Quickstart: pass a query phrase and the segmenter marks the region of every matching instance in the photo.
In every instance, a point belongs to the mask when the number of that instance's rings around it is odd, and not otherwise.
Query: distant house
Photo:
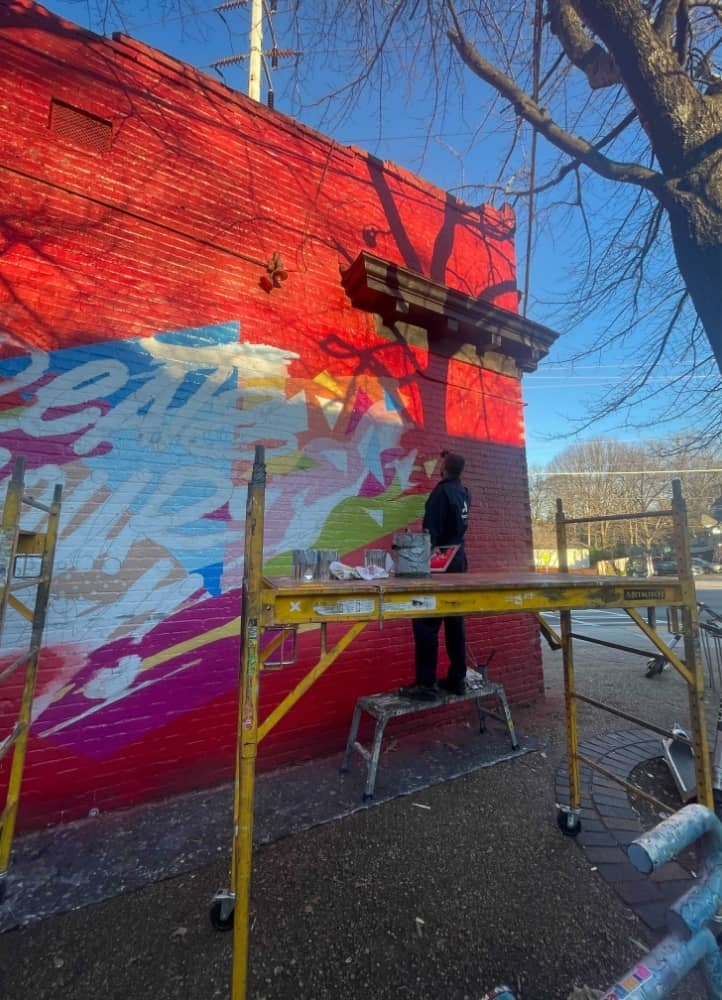
[[[533,553],[534,557],[534,569],[539,570],[558,571],[559,567],[557,547],[535,548]],[[576,546],[567,548],[568,570],[590,569],[589,549],[584,546]]]
[[[318,134],[124,35],[101,39],[25,0],[0,5],[0,77],[3,109],[0,286],[0,491],[17,453],[26,456],[29,488],[39,500],[63,482],[62,526],[20,815],[26,827],[223,781],[232,775],[235,739],[243,528],[247,482],[256,443],[265,443],[268,472],[265,551],[267,573],[288,572],[292,548],[336,547],[347,562],[362,561],[364,547],[387,547],[394,531],[417,522],[438,475],[441,448],[464,452],[473,502],[468,554],[473,569],[529,570],[532,564],[521,380],[548,351],[555,334],[518,316],[512,211],[470,207],[406,171]],[[412,678],[410,628],[405,623],[367,630],[261,745],[261,767],[340,749],[358,695],[394,687]],[[537,627],[533,616],[469,622],[470,643],[480,656],[495,649],[494,668],[512,699],[532,700],[544,690]],[[318,654],[318,632],[299,635],[299,663],[262,677],[261,715],[276,706]],[[0,665],[13,661],[23,623],[9,610]],[[18,690],[0,691],[0,734],[11,726]]]

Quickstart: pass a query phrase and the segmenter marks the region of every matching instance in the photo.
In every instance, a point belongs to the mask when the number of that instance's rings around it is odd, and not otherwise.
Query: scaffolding
[[[563,650],[570,780],[570,805],[559,812],[557,819],[565,834],[578,832],[581,806],[579,764],[593,765],[578,753],[576,700],[596,704],[575,692],[571,611],[577,609],[622,609],[681,674],[689,687],[691,744],[696,756],[698,802],[713,809],[711,774],[702,702],[704,684],[699,655],[695,595],[691,574],[653,580],[560,573],[495,573],[437,574],[430,578],[391,578],[372,581],[300,581],[287,577],[264,578],[262,569],[265,498],[264,449],[258,445],[249,486],[246,513],[237,746],[230,889],[219,892],[212,902],[211,919],[216,927],[233,931],[232,1000],[245,1000],[247,991],[255,768],[258,745],[366,627],[417,617],[440,616],[560,612],[561,638],[547,627],[547,635]],[[320,634],[319,656],[292,691],[261,723],[258,717],[259,676],[286,638],[302,626],[316,626]],[[639,613],[658,606],[678,609],[685,623],[685,665]],[[686,515],[678,482],[672,511],[683,557],[685,548]],[[328,624],[347,625],[346,631],[329,647],[327,634]],[[575,521],[559,513],[560,560],[565,549],[564,526]],[[677,565],[689,567],[688,554]]]
[[[24,460],[17,457],[7,492],[0,525],[0,649],[2,649],[7,607],[11,608],[31,624],[27,648],[9,664],[0,670],[0,691],[19,670],[23,670],[18,716],[10,732],[0,740],[0,763],[12,750],[5,792],[5,802],[0,815],[0,902],[5,894],[29,735],[41,644],[47,611],[58,532],[62,487],[56,484],[50,506],[45,505],[24,494]],[[39,510],[47,516],[45,532],[25,530],[20,526],[24,508]],[[16,595],[21,591],[35,591],[32,606]]]
[[[692,748],[698,802],[714,809],[711,762],[707,742],[703,700],[705,687],[695,586],[691,570],[687,513],[680,480],[672,481],[672,505],[670,509],[583,517],[566,517],[561,499],[557,500],[556,519],[558,563],[561,574],[568,572],[567,531],[569,525],[666,517],[671,519],[678,576],[645,579],[635,582],[628,578],[628,591],[647,603],[647,621],[643,619],[638,608],[631,605],[622,608],[687,684],[691,736],[668,731],[648,721],[581,693],[577,690],[572,643],[574,639],[618,649],[633,654],[649,656],[648,651],[572,631],[571,609],[560,610],[560,638],[563,660],[567,729],[570,805],[560,807],[558,818],[560,830],[571,837],[580,831],[581,793],[581,766],[585,766],[650,801],[665,812],[670,808],[645,791],[609,771],[579,752],[577,717],[577,703],[581,702]],[[674,624],[674,634],[683,638],[684,660],[678,656],[656,631],[656,608],[665,606]],[[678,601],[667,601],[667,590],[672,583],[678,592]]]

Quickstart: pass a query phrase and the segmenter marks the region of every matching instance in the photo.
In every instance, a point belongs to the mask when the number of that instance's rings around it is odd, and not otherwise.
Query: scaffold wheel
[[[561,832],[566,836],[571,837],[575,837],[580,833],[582,826],[581,821],[579,817],[560,807],[557,814],[557,823]]]

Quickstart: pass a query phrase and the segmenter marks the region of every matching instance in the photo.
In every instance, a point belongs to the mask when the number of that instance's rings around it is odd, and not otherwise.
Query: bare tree
[[[533,475],[534,489],[535,530],[548,537],[555,499],[561,497],[567,516],[581,517],[619,513],[651,512],[671,509],[672,479],[680,478],[687,507],[690,527],[693,532],[700,530],[714,502],[722,468],[722,452],[700,453],[689,439],[644,441],[632,445],[613,440],[597,438],[568,446],[553,459],[544,470]],[[592,549],[612,549],[619,544],[626,550],[637,547],[650,551],[656,545],[671,538],[671,521],[665,517],[615,522],[594,522],[578,527],[578,534],[572,537]]]
[[[568,212],[576,210],[586,242],[574,256],[575,288],[559,293],[559,314],[571,329],[581,318],[593,316],[598,333],[593,348],[597,352],[628,344],[641,326],[646,336],[625,380],[605,394],[592,413],[592,419],[640,401],[678,417],[682,393],[694,409],[702,447],[719,438],[722,359],[722,82],[717,61],[722,43],[722,8],[717,0],[543,0],[500,5],[494,0],[392,0],[380,5],[351,0],[327,0],[317,21],[304,22],[303,29],[321,34],[330,46],[346,46],[347,82],[333,93],[331,109],[346,111],[363,85],[376,87],[381,115],[385,94],[402,73],[412,87],[419,76],[427,80],[429,133],[450,107],[475,123],[482,138],[492,129],[507,136],[508,146],[495,178],[479,177],[463,191],[482,190],[485,198],[528,199],[541,211],[552,210],[558,227],[568,226]],[[527,149],[521,124],[526,123],[549,145],[539,158]],[[659,375],[660,362],[674,366],[670,376]],[[486,86],[470,87],[466,69]]]
[[[681,479],[691,529],[696,532],[702,530],[709,520],[714,503],[720,492],[720,484],[722,480],[722,450],[699,450],[694,442],[681,436],[671,442],[666,440],[650,442],[647,447],[647,458],[652,468],[674,468],[674,477]],[[669,482],[670,476],[666,484],[666,495],[669,496]],[[675,457],[670,465],[670,451]]]
[[[669,475],[650,475],[651,463],[644,447],[601,438],[596,438],[566,447],[547,467],[546,487],[562,500],[569,516],[591,517],[613,513],[633,513],[662,507],[661,497],[669,491]],[[648,546],[655,540],[660,529],[658,521],[644,521],[623,522],[591,522],[583,526],[584,537],[579,539],[591,549],[608,549],[619,543]]]
[[[668,217],[677,263],[719,367],[722,372],[722,80],[714,68],[714,54],[721,41],[719,8],[715,2],[690,4],[684,0],[665,0],[651,5],[632,0],[547,0],[547,19],[564,57],[583,73],[591,89],[623,89],[631,108],[613,130],[619,134],[637,118],[647,138],[655,169],[640,162],[616,160],[600,151],[610,142],[589,141],[563,127],[502,68],[485,58],[469,32],[469,15],[461,17],[450,0],[447,5],[452,24],[448,36],[466,65],[507,99],[517,112],[575,164],[583,165],[604,178],[648,191],[659,208],[650,219],[649,239],[659,224],[659,211]]]
[[[573,331],[583,318],[594,318],[594,343],[583,348],[600,353],[632,344],[641,329],[645,337],[628,370],[628,376],[598,399],[590,420],[640,401],[658,417],[694,408],[702,448],[722,434],[722,114],[722,5],[719,0],[525,0],[512,4],[486,0],[408,0],[321,0],[311,5],[292,0],[278,32],[301,53],[295,90],[319,94],[319,79],[335,61],[340,86],[329,85],[322,124],[339,125],[365,89],[375,95],[380,121],[391,90],[425,91],[423,116],[430,144],[437,125],[449,114],[468,123],[477,143],[458,153],[471,182],[462,186],[467,201],[475,190],[487,201],[502,199],[529,206],[530,230],[549,224],[557,231],[569,229],[569,213],[576,212],[581,239],[569,262],[570,279],[550,304],[558,306],[556,326]],[[82,0],[95,11],[96,25],[129,12],[131,0]],[[183,14],[200,7],[191,0],[161,0],[160,12]],[[479,157],[490,134],[507,142],[506,152]],[[469,72],[479,84],[470,87]]]

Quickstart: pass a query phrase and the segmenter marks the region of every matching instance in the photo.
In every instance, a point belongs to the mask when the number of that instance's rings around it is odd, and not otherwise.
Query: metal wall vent
[[[50,130],[77,145],[100,152],[107,152],[111,149],[112,133],[112,123],[88,112],[58,100],[52,98],[50,108]]]

